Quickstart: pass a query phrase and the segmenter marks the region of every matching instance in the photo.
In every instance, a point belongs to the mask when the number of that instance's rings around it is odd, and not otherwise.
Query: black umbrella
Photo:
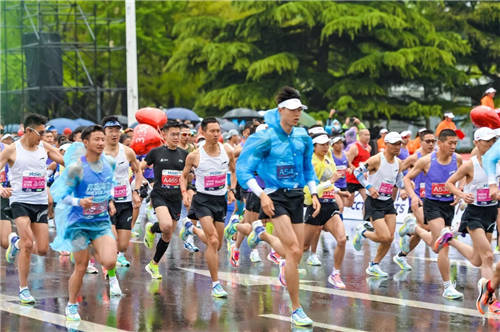
[[[218,118],[217,119],[221,127],[222,132],[226,132],[231,130],[233,129],[238,130],[238,125],[226,119]]]
[[[223,118],[228,119],[258,119],[263,117],[256,111],[250,109],[244,108],[237,108],[226,112],[223,116]]]

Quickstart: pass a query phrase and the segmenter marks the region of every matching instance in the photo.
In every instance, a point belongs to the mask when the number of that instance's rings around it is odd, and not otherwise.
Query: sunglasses
[[[180,135],[184,137],[191,135],[188,133],[181,133]]]
[[[30,127],[27,127],[27,129],[28,129],[32,132],[36,133],[38,136],[42,136],[45,132],[45,130],[44,130],[40,132]]]
[[[432,139],[428,140],[424,140],[425,143],[429,144],[433,144],[438,140]]]

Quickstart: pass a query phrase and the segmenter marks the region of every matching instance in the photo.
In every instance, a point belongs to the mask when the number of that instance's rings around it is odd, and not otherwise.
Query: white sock
[[[445,289],[446,289],[451,286],[452,286],[452,285],[451,281],[444,281],[443,284]]]
[[[27,285],[26,287],[19,287],[19,291],[21,292],[26,289],[28,289]]]
[[[109,277],[109,281],[112,282],[118,282],[117,277],[115,276],[111,277]]]
[[[340,271],[334,268],[333,269],[331,274],[333,275],[338,274],[340,275]]]
[[[124,253],[122,252],[118,252],[118,256],[121,257],[119,256],[124,256]]]
[[[69,303],[67,304],[68,306],[78,304],[76,303],[67,302]]]
[[[219,285],[219,281],[217,280],[218,281],[213,281],[212,283],[212,287],[215,287],[218,283]]]

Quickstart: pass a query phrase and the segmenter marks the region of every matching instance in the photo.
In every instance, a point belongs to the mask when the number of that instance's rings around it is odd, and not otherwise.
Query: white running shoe
[[[116,277],[114,278],[110,278],[110,295],[111,297],[116,296],[122,296],[122,292],[117,278]]]

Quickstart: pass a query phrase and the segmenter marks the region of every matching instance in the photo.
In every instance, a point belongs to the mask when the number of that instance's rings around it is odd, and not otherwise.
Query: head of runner
[[[180,136],[181,132],[180,125],[178,122],[172,121],[168,121],[164,126],[162,129],[162,134],[164,141],[165,139],[165,144],[169,149],[174,150],[176,149],[180,142]]]
[[[93,125],[86,128],[82,133],[81,137],[87,151],[86,155],[88,162],[96,162],[100,157],[104,149],[105,143],[105,131],[102,126],[98,125]]]
[[[482,128],[477,129],[475,133],[474,134],[474,143],[478,150],[480,154],[480,155],[484,155],[496,141],[496,135],[494,130],[490,128],[486,127],[482,127]]]
[[[320,134],[318,135],[313,136],[314,152],[321,159],[325,158],[324,157],[328,152],[330,148],[330,140],[327,134]]]
[[[45,131],[45,125],[48,119],[41,115],[37,114],[30,114],[25,117],[24,123],[25,133],[22,138],[23,143],[31,147],[39,145],[41,141]]]
[[[368,129],[361,129],[358,134],[359,138],[359,142],[363,144],[363,145],[367,145],[369,143],[370,139],[370,133]]]
[[[331,141],[332,147],[335,153],[340,154],[344,149],[344,141],[343,137],[337,136],[338,137],[334,137]]]
[[[389,160],[393,160],[393,158],[399,154],[403,140],[399,133],[395,132],[390,132],[384,136],[384,141],[386,145],[384,152],[385,157]]]
[[[427,154],[431,153],[434,149],[436,143],[436,139],[434,135],[432,130],[427,130],[427,129],[421,132],[420,131],[419,136],[421,140],[421,146],[422,152],[423,154]]]
[[[280,116],[280,122],[281,126],[285,132],[290,133],[293,127],[298,125],[300,118],[302,110],[307,109],[307,106],[303,105],[300,99],[300,93],[295,89],[291,87],[286,86],[281,89],[277,96],[278,108]]]
[[[184,147],[185,146],[189,143],[188,141],[191,134],[191,132],[189,128],[186,124],[179,124],[180,132],[179,142],[180,140],[180,146]]]
[[[112,146],[116,146],[119,144],[119,140],[121,135],[121,131],[122,127],[118,120],[116,116],[105,116],[102,121],[102,125],[104,129],[106,138],[106,144]]]
[[[201,131],[202,135],[205,139],[206,143],[205,143],[207,146],[214,145],[218,144],[219,138],[221,134],[221,130],[219,122],[214,118],[205,118],[201,123]]]
[[[458,143],[458,139],[457,135],[454,130],[448,129],[444,129],[439,133],[438,142],[438,149],[439,147],[438,153],[442,154],[444,156],[452,156],[456,149],[457,143]]]

